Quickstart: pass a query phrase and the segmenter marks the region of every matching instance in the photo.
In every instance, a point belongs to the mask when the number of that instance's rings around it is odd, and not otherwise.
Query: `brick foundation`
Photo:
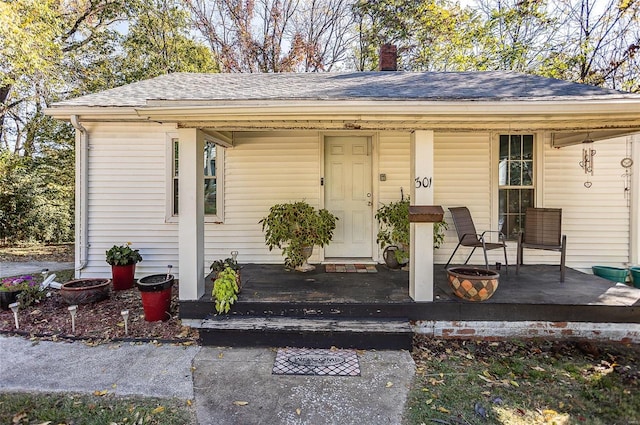
[[[582,339],[629,343],[640,343],[640,324],[630,323],[596,323],[574,322],[551,322],[529,321],[516,322],[496,321],[419,321],[414,324],[415,333],[441,338],[479,339],[492,340],[515,337],[519,338],[574,339]]]

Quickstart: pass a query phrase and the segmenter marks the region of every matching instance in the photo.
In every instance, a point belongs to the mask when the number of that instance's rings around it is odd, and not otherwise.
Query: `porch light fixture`
[[[589,134],[587,137],[582,143],[583,144],[582,153],[582,159],[579,163],[580,167],[584,170],[585,174],[593,176],[594,172],[594,157],[596,153],[596,150],[592,148],[593,140],[589,138]],[[590,188],[592,185],[591,181],[587,180],[584,184],[586,188]]]
[[[238,254],[239,254],[237,250],[233,250],[235,251],[231,251],[230,253],[232,257],[232,260],[235,262],[237,262],[237,258]]]
[[[19,330],[18,313],[20,303],[19,302],[15,302],[10,304],[9,305],[9,306],[12,311],[14,316],[15,328]]]

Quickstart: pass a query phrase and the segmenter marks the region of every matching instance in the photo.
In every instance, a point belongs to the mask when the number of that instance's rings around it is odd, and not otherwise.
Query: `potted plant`
[[[234,304],[238,297],[239,288],[237,284],[237,272],[230,267],[225,267],[222,271],[218,273],[216,278],[213,279],[214,281],[212,296],[215,302],[216,311],[220,314],[224,313],[228,313],[232,305]]]
[[[133,287],[135,272],[135,264],[142,261],[142,257],[137,249],[133,249],[129,246],[132,244],[128,242],[123,245],[115,245],[106,252],[106,262],[112,266],[112,280],[114,290],[123,290]]]
[[[215,260],[210,266],[211,273],[213,274],[213,281],[217,277],[219,273],[223,271],[226,267],[230,268],[236,272],[237,285],[240,291],[241,288],[240,267],[236,259],[231,257],[223,260]]]
[[[40,287],[34,280],[33,276],[25,275],[26,276],[12,277],[3,279],[0,283],[0,307],[4,310],[9,310],[9,305],[17,301],[18,295],[32,287]]]
[[[391,268],[398,268],[407,264],[409,260],[410,226],[409,219],[409,206],[410,202],[408,198],[402,200],[382,205],[377,211],[375,217],[378,221],[380,226],[377,236],[377,243],[384,249],[383,256],[386,264]],[[445,234],[444,231],[448,228],[447,223],[444,221],[434,223],[434,231],[433,244],[436,249],[440,247],[444,241]]]
[[[145,320],[149,322],[164,320],[168,320],[171,316],[170,311],[171,303],[172,287],[175,281],[174,277],[171,273],[172,265],[168,265],[168,270],[166,274],[155,274],[143,277],[136,283],[141,295]]]
[[[317,245],[322,247],[331,241],[338,218],[325,209],[316,210],[305,201],[277,204],[271,207],[268,215],[259,221],[265,234],[266,244],[271,251],[274,247],[281,248],[285,259],[285,266],[300,271],[308,271],[316,268],[306,263],[312,252],[313,246]]]

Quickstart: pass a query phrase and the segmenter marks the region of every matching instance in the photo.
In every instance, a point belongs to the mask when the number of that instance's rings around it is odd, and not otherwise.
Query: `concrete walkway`
[[[43,269],[47,269],[51,272],[68,269],[74,269],[74,262],[0,262],[0,278],[14,276],[32,274],[39,274]]]
[[[361,376],[355,377],[285,376],[271,374],[276,352],[272,349],[224,348],[121,343],[89,347],[80,342],[33,342],[23,338],[0,336],[0,391],[91,393],[106,390],[117,395],[134,395],[156,397],[173,397],[193,400],[199,425],[220,424],[314,424],[401,424],[404,407],[415,369],[411,356],[405,351],[367,351],[358,353]]]

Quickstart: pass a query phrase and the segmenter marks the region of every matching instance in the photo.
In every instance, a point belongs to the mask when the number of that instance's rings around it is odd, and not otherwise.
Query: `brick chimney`
[[[397,71],[397,47],[392,44],[384,44],[380,47],[379,62],[379,71]]]

